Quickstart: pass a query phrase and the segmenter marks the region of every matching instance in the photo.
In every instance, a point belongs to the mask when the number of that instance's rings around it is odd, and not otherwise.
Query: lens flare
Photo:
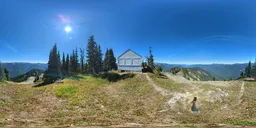
[[[67,26],[66,25],[65,30],[67,33],[71,31],[73,29],[69,26]]]

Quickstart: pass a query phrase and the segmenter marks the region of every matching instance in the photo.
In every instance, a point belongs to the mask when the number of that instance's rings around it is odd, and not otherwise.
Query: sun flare
[[[71,31],[73,29],[69,26],[67,26],[66,25],[65,30],[67,33]]]

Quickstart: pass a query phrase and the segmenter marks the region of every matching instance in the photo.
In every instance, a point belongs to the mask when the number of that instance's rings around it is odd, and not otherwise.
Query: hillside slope
[[[39,76],[44,73],[44,71],[39,69],[33,69],[28,72],[24,74],[11,78],[11,81],[16,82],[21,82],[26,81],[29,77],[34,76],[35,76],[36,71],[37,72]]]
[[[5,68],[7,68],[10,74],[11,79],[13,77],[14,77],[24,74],[28,72],[33,69],[37,69],[46,70],[47,68],[47,64],[41,63],[32,63],[15,62],[11,63],[1,63],[3,64]]]
[[[215,125],[220,123],[240,125],[256,125],[253,121],[256,117],[255,105],[256,107],[255,96],[256,84],[253,82],[243,84],[239,81],[219,81],[220,85],[213,85],[200,81],[189,81],[186,83],[177,83],[170,79],[162,77],[149,73],[148,74],[136,73],[136,75],[113,82],[99,77],[95,77],[88,75],[79,75],[64,79],[62,83],[55,83],[45,86],[36,87],[32,84],[26,84],[22,85],[11,83],[0,83],[0,126],[9,125],[9,126],[40,127],[46,126],[51,127],[74,127],[97,126],[124,127],[134,127],[143,126],[147,127],[166,126],[177,126],[181,127],[190,126],[196,126],[200,127],[214,124]],[[196,95],[198,98],[199,108],[201,112],[197,115],[191,113],[191,101]],[[162,90],[168,93],[166,95],[161,93]],[[153,82],[155,86],[151,86]],[[225,83],[224,87],[221,83]]]
[[[197,67],[191,68],[190,68],[174,67],[168,70],[170,71],[167,72],[170,72],[175,75],[180,75],[189,80],[196,81],[203,81],[212,80],[214,76],[216,79],[217,80],[221,80],[222,78],[209,72]]]
[[[168,71],[171,68],[179,66],[186,68],[193,68],[197,67],[209,72],[218,76],[224,79],[231,79],[229,78],[237,79],[240,75],[241,71],[243,71],[247,65],[247,63],[235,64],[194,64],[190,65],[180,64],[173,64],[159,63],[155,63],[156,66],[160,66],[161,65],[164,71]]]

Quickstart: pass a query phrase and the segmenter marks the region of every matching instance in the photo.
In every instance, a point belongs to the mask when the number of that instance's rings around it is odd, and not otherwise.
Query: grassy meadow
[[[162,95],[153,88],[151,84],[147,81],[145,74],[138,73],[121,76],[123,77],[118,76],[118,80],[112,80],[105,76],[94,77],[89,75],[78,75],[64,79],[62,83],[56,83],[43,86],[36,86],[36,84],[21,85],[16,83],[0,83],[0,126],[91,126],[120,126],[128,123],[143,124],[147,125],[152,124],[159,124],[163,125],[178,124],[182,125],[197,124],[216,125],[218,124],[255,126],[256,114],[256,101],[255,96],[256,86],[256,82],[246,82],[244,85],[244,92],[241,98],[239,97],[242,81],[236,81],[228,82],[226,86],[209,85],[208,83],[200,82],[188,84],[189,83],[177,83],[172,80],[165,77],[159,77],[153,74],[148,74],[155,84],[168,91],[169,95]],[[200,114],[196,115],[191,113],[190,109],[192,100],[194,96],[198,96]],[[110,77],[116,78],[114,74]]]

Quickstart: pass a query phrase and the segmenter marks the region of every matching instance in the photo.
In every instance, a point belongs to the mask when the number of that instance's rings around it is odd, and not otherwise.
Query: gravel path
[[[144,73],[148,81],[155,89],[155,90],[159,92],[163,95],[168,95],[168,91],[156,85],[151,79],[148,75],[147,73]]]

